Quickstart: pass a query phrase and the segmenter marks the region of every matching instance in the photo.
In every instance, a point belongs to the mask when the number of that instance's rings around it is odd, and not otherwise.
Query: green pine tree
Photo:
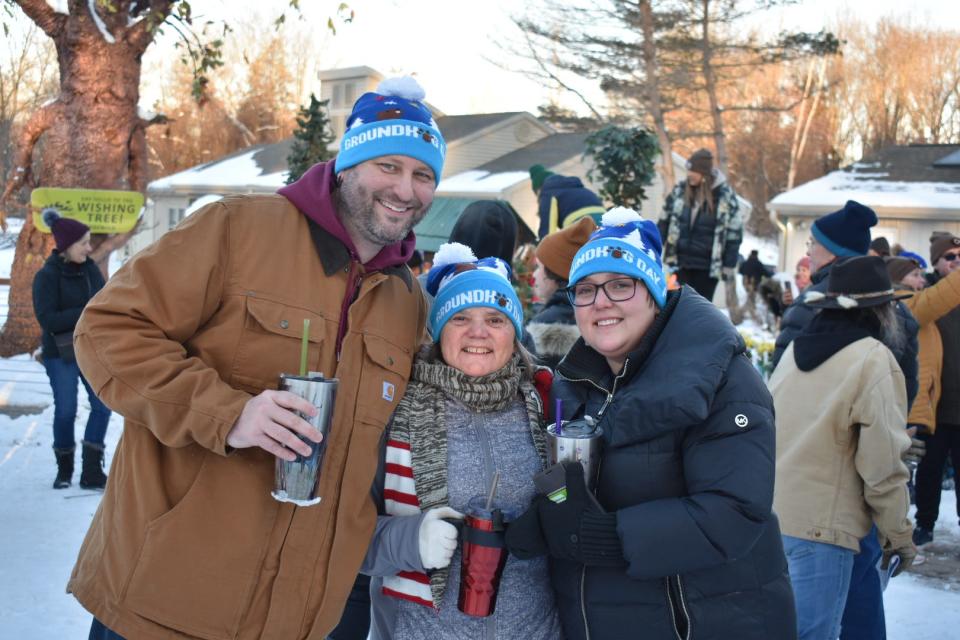
[[[300,108],[296,121],[298,126],[294,133],[295,138],[288,159],[289,175],[285,183],[289,184],[297,180],[312,166],[318,162],[330,159],[334,155],[328,148],[334,139],[326,109],[329,100],[320,101],[311,93],[309,106]]]

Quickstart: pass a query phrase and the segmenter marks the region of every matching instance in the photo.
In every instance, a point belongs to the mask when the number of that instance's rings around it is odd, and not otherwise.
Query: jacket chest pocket
[[[381,337],[367,334],[364,338],[364,357],[357,396],[357,415],[360,420],[368,424],[376,425],[382,429],[387,423],[404,392],[411,372],[412,356],[410,351]]]
[[[230,380],[232,386],[254,393],[277,388],[281,373],[298,373],[304,320],[310,319],[307,365],[308,370],[314,370],[322,360],[323,341],[326,328],[323,316],[305,309],[249,296],[246,300],[246,312]]]

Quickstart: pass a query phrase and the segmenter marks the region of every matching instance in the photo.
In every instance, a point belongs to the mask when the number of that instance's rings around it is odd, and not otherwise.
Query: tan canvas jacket
[[[788,348],[769,382],[776,409],[777,443],[774,509],[779,516],[782,534],[837,545],[859,552],[859,539],[865,537],[874,522],[891,549],[910,544],[912,525],[908,517],[907,468],[900,459],[911,443],[905,431],[907,402],[904,377],[891,351],[874,338],[864,338],[849,345],[809,373],[797,369],[794,357],[795,340]]]
[[[908,418],[909,424],[918,424],[925,427],[929,433],[934,433],[936,426],[936,409],[941,395],[941,378],[943,362],[943,346],[940,332],[935,322],[949,313],[960,304],[960,271],[954,271],[934,284],[914,293],[912,297],[902,301],[914,315],[920,327],[918,332],[919,388]]]
[[[124,266],[87,307],[76,329],[77,360],[96,393],[125,419],[123,436],[113,459],[108,485],[67,588],[108,627],[130,639],[178,638],[231,639],[281,638],[322,640],[337,623],[374,526],[376,513],[369,497],[382,433],[405,388],[414,354],[424,334],[426,310],[422,295],[405,266],[364,275],[350,314],[339,363],[335,351],[340,312],[348,277],[358,277],[360,268],[334,236],[318,230],[283,196],[231,197],[200,210]],[[271,496],[275,458],[257,447],[227,452],[226,436],[252,394],[277,387],[279,373],[297,371],[303,318],[310,318],[309,368],[341,381],[319,489],[323,502],[307,509],[277,502]]]

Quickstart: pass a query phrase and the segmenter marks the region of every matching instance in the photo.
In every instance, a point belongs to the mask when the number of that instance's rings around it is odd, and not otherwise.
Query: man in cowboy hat
[[[872,209],[851,199],[839,210],[817,219],[811,227],[811,234],[807,244],[807,255],[810,259],[812,285],[785,311],[774,354],[775,367],[786,349],[812,322],[819,310],[806,302],[811,297],[826,294],[832,269],[842,259],[868,255],[871,243],[870,228],[877,224],[878,218]],[[882,554],[876,531],[872,530],[860,542],[860,553],[855,556],[853,573],[843,619],[844,640],[854,640],[854,633],[858,639],[882,637],[885,625],[880,578],[874,567]],[[908,309],[902,303],[896,302],[899,332],[887,331],[881,338],[894,355],[903,373],[906,388],[908,411],[918,391],[918,324]],[[797,346],[797,356],[801,355],[802,347]]]
[[[900,565],[892,569],[895,576],[909,566],[917,554],[911,539],[908,495],[904,489],[909,473],[901,458],[911,444],[905,430],[907,399],[903,375],[886,343],[897,333],[897,314],[891,302],[910,295],[895,293],[881,257],[867,256],[839,260],[831,271],[825,289],[807,294],[807,304],[822,310],[787,349],[769,384],[777,414],[777,445],[774,511],[778,514],[796,602],[799,637],[838,638],[842,613],[851,611],[852,600],[873,594],[850,589],[858,575],[856,557],[870,556],[869,571],[877,577],[876,562],[864,541],[877,538],[868,532],[879,530],[885,542],[882,553],[884,570],[896,556]],[[884,638],[882,599],[868,602],[881,626],[870,628],[870,636],[843,616],[843,627],[862,637]],[[821,506],[830,503],[829,514]]]

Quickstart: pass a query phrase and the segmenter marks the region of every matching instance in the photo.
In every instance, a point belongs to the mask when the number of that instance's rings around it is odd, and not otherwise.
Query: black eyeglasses
[[[580,282],[565,289],[568,298],[573,306],[583,307],[594,304],[598,292],[601,288],[609,300],[615,302],[621,302],[631,299],[636,293],[637,280],[629,277],[619,277],[598,284],[586,282]]]
[[[948,262],[952,262],[960,258],[960,253],[945,253],[940,257],[944,260]]]

